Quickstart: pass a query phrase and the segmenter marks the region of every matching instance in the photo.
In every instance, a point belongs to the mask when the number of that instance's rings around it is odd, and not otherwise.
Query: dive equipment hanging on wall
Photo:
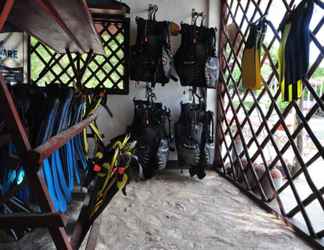
[[[189,165],[190,167],[190,174],[192,177],[196,175],[202,180],[206,175],[205,170],[208,164],[212,164],[214,152],[214,130],[213,113],[210,111],[206,111],[206,104],[199,97],[199,103],[181,103],[181,114],[179,119],[175,125],[175,138],[178,156],[178,162],[180,166]]]
[[[154,86],[157,82],[163,85],[169,82],[170,79],[177,80],[175,74],[173,63],[173,58],[170,41],[170,35],[172,24],[166,21],[160,22],[156,21],[155,17],[158,7],[156,6],[150,6],[149,21],[139,17],[136,17],[137,31],[136,45],[131,46],[131,55],[130,64],[131,62],[130,72],[131,80],[147,82],[151,82]]]
[[[136,151],[135,155],[137,156],[140,167],[140,173],[144,174],[140,177],[145,179],[153,177],[157,171],[165,168],[168,160],[170,143],[170,110],[164,107],[162,103],[158,103],[154,102],[155,95],[152,93],[152,89],[147,86],[147,100],[134,100],[134,108],[135,112],[132,124],[129,128],[129,131],[133,139],[137,141]]]
[[[216,52],[216,28],[208,28],[203,26],[204,20],[204,16],[202,16],[202,22],[200,27],[196,24],[198,16],[196,16],[192,25],[181,23],[181,35],[182,33],[181,45],[175,55],[175,62],[176,70],[180,78],[181,86],[190,86],[210,88],[216,88],[219,72],[219,64]]]

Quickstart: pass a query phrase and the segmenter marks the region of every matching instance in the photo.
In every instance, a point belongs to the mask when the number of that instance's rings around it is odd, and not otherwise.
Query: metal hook
[[[154,101],[155,99],[156,101],[156,96],[154,92],[153,93],[153,89],[148,82],[146,83],[145,92],[146,92],[145,95],[147,99],[148,103],[153,103]]]
[[[192,25],[196,25],[197,20],[200,16],[201,17],[203,18],[204,14],[203,12],[198,12],[194,9],[192,9],[192,16],[191,14],[192,18]]]
[[[151,20],[155,20],[155,17],[158,10],[158,6],[157,5],[149,4],[148,13],[148,19]]]
[[[207,15],[204,15],[203,13],[201,23],[201,27],[203,27],[205,22],[207,21]]]
[[[253,24],[254,25],[258,23],[260,21],[266,19],[267,14],[263,14],[262,16],[255,21],[253,22],[249,22],[249,24]]]

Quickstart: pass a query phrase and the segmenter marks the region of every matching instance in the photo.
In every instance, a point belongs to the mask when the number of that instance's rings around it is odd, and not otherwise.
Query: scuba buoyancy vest
[[[262,88],[261,70],[260,55],[261,51],[261,47],[266,31],[267,27],[265,18],[261,18],[258,22],[251,24],[249,30],[249,34],[247,42],[243,52],[242,65],[242,82],[245,87],[250,90],[256,90]]]
[[[215,88],[216,81],[210,81],[208,75],[217,75],[212,78],[218,78],[218,63],[216,55],[216,33],[215,29],[197,26],[195,25],[181,24],[181,31],[182,35],[181,44],[175,55],[175,64],[176,70],[180,78],[181,86],[191,86],[198,87]],[[209,74],[210,70],[216,71],[216,73]]]
[[[181,103],[181,114],[179,119],[175,125],[175,136],[179,165],[190,165],[190,172],[191,176],[197,175],[201,179],[205,177],[205,168],[210,163],[213,154],[212,150],[214,142],[213,137],[214,132],[213,123],[213,112],[205,110],[205,105],[201,104]]]
[[[170,78],[175,79],[172,68],[173,66],[173,57],[170,49],[169,30],[169,22],[158,22],[154,20],[147,20],[138,17],[136,18],[137,26],[137,37],[136,44],[131,47],[130,74],[131,80],[155,83],[160,83],[163,85],[169,82]]]
[[[163,107],[162,103],[156,103],[148,101],[134,100],[135,112],[133,122],[129,129],[133,140],[137,140],[136,151],[135,155],[138,157],[138,162],[142,168],[140,172],[144,175],[139,177],[146,179],[153,177],[157,170],[165,169],[167,162],[169,153],[170,111]]]

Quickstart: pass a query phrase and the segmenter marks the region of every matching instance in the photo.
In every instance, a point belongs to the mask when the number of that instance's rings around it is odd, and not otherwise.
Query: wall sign
[[[0,33],[0,74],[2,74],[8,83],[12,84],[21,83],[26,83],[27,81],[28,68],[27,64],[28,60],[28,38],[26,34],[18,32],[11,32],[9,33]]]

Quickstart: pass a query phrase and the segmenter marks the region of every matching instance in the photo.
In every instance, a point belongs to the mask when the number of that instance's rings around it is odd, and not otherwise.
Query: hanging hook
[[[191,14],[192,21],[192,25],[196,25],[197,21],[197,20],[199,17],[203,18],[204,14],[203,12],[198,12],[194,9],[192,9],[192,16]]]
[[[145,95],[148,103],[153,103],[156,98],[156,96],[154,92],[153,93],[153,88],[149,85],[151,84],[147,82],[146,84],[145,91],[146,92]]]
[[[262,14],[264,15],[260,16],[260,18],[259,18],[255,21],[254,22],[250,21],[249,24],[253,24],[254,25],[263,20],[266,20],[267,14]]]
[[[192,25],[196,23],[198,16],[198,12],[194,9],[192,9],[191,20]]]
[[[148,13],[148,19],[151,20],[155,20],[155,17],[158,10],[158,6],[157,5],[149,4]]]
[[[202,15],[198,17],[201,17],[201,22],[200,26],[203,27],[204,27],[205,23],[207,26],[207,15],[205,15],[202,11]]]

